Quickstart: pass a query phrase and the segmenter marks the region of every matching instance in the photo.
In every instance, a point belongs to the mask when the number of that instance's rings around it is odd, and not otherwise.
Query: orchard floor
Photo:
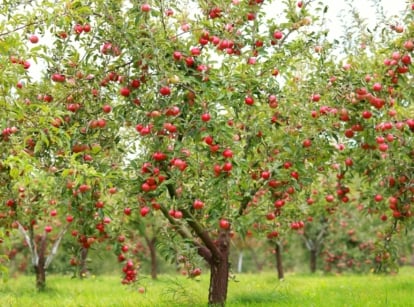
[[[310,306],[320,307],[355,306],[371,307],[388,306],[398,306],[405,307],[414,306],[414,268],[401,268],[400,274],[394,276],[358,275],[324,276],[319,274],[313,275],[287,275],[284,281],[279,281],[274,273],[248,274],[236,275],[234,280],[230,280],[227,306],[293,306],[297,307]],[[92,276],[85,280],[72,279],[68,276],[47,276],[48,289],[40,294],[35,291],[32,277],[22,276],[17,279],[10,279],[6,284],[0,284],[0,307],[14,306],[19,307],[80,306],[84,307],[159,306],[206,306],[208,284],[209,278],[208,274],[203,274],[198,281],[190,280],[182,276],[162,275],[155,282],[146,276],[142,277],[139,285],[129,286],[122,286],[119,281],[119,276]],[[143,294],[138,290],[146,289]]]

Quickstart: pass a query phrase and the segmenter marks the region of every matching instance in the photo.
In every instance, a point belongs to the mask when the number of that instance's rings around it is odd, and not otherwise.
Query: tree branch
[[[221,252],[207,232],[200,223],[197,222],[188,210],[184,208],[180,208],[183,214],[183,216],[189,226],[201,240],[205,246],[200,245],[198,242],[194,241],[191,234],[185,234],[184,238],[191,239],[196,247],[197,246],[199,254],[208,262],[210,262],[212,256],[221,257]],[[173,185],[171,183],[167,185],[168,192],[171,199],[176,199],[176,193]],[[165,207],[163,213],[173,225],[178,223],[170,216]],[[179,227],[178,230],[179,234],[183,237],[183,235]],[[208,251],[204,250],[202,249],[207,249]]]
[[[61,231],[58,236],[58,238],[54,243],[53,245],[50,253],[46,259],[44,267],[46,270],[50,264],[55,256],[56,256],[58,248],[62,239],[68,228],[68,225],[66,225]]]
[[[0,32],[0,37],[6,36],[10,34],[26,28],[28,27],[42,23],[45,20],[39,20],[37,21],[31,22],[27,24],[23,25],[20,26],[11,30],[1,33]]]
[[[20,231],[24,238],[30,250],[31,255],[32,259],[32,263],[35,267],[37,264],[39,259],[38,256],[36,249],[29,235],[22,225],[18,222],[17,221],[19,231]]]

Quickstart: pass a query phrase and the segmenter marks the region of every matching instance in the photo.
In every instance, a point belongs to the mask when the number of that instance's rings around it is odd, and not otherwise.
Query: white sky
[[[351,2],[353,6],[357,9],[361,17],[367,20],[368,24],[370,28],[374,27],[376,22],[376,10],[372,3],[375,1],[365,0],[354,0],[350,1],[338,0],[322,0],[329,8],[327,14],[327,18],[329,22],[329,28],[332,30],[331,37],[335,36],[335,33],[341,34],[341,26],[338,20],[338,16],[342,16],[348,14],[350,11],[347,2]],[[399,21],[399,16],[401,16],[401,12],[405,10],[409,5],[406,0],[375,0],[377,6],[382,6],[384,9],[384,14],[388,17]]]

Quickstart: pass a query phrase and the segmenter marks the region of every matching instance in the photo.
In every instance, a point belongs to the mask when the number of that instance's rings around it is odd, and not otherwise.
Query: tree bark
[[[318,250],[316,249],[310,249],[310,271],[311,273],[315,273],[316,272],[317,264],[317,260]]]
[[[225,306],[227,296],[229,271],[230,266],[229,262],[230,240],[229,231],[222,230],[217,241],[217,245],[220,251],[220,255],[213,254],[209,263],[210,265],[210,281],[208,301],[209,306]]]
[[[41,238],[38,247],[37,254],[38,256],[37,261],[34,265],[34,268],[36,276],[36,287],[38,291],[41,291],[45,289],[46,285],[46,270],[45,265],[46,261],[46,257],[45,257],[47,241],[46,239],[46,235],[44,233]]]
[[[280,243],[276,241],[275,248],[276,267],[277,271],[279,280],[282,280],[284,277],[284,272],[282,258],[282,247]]]
[[[157,256],[155,242],[156,244],[156,238],[149,239],[147,236],[146,238],[145,238],[150,252],[151,266],[151,278],[153,279],[157,279],[158,264],[157,260]]]
[[[85,278],[88,272],[87,265],[87,258],[89,250],[88,248],[84,247],[81,248],[80,257],[79,272],[80,278]]]

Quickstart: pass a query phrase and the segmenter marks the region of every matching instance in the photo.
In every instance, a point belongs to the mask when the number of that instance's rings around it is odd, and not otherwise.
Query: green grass
[[[249,275],[245,274],[237,275],[234,281],[230,281],[227,306],[311,306],[348,307],[355,306],[372,307],[387,306],[398,306],[405,307],[414,306],[414,268],[404,268],[398,275],[390,276],[367,275],[363,276],[351,275],[336,276],[306,275],[288,275],[284,281],[278,280],[275,273],[266,273]],[[189,280],[182,276],[166,275],[161,275],[159,279],[154,281],[147,277],[141,277],[140,285],[131,286],[122,286],[119,281],[119,276],[101,276],[93,277],[83,280],[74,279],[64,276],[48,276],[47,283],[48,287],[44,292],[38,293],[34,288],[34,281],[32,277],[23,276],[17,279],[10,279],[8,283],[0,285],[0,303],[1,307],[12,306],[21,307],[51,306],[55,307],[60,306],[108,307],[113,306],[206,306],[208,283],[208,274],[204,274],[199,281]],[[145,287],[145,293],[141,294],[137,291],[138,287]]]

